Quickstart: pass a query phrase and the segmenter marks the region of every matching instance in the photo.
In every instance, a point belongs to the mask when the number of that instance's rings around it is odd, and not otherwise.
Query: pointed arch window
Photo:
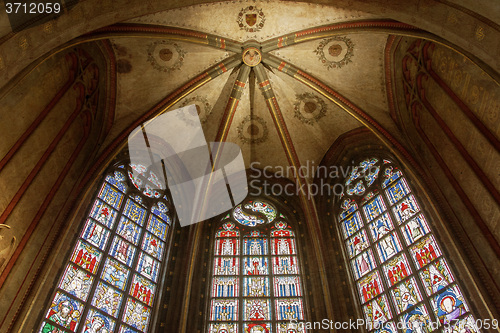
[[[208,333],[239,332],[249,333],[258,332],[274,332],[283,333],[306,332],[300,323],[304,321],[304,310],[303,289],[301,281],[299,259],[296,243],[295,235],[285,216],[281,214],[270,204],[261,200],[251,200],[237,206],[221,222],[220,226],[216,232],[212,265],[211,290],[209,304]]]
[[[160,279],[164,261],[167,239],[172,222],[167,197],[161,191],[153,190],[158,179],[154,172],[141,165],[120,165],[112,170],[105,178],[94,200],[55,290],[50,303],[44,311],[43,320],[38,332],[44,333],[67,332],[147,332],[150,326],[153,309],[158,297]],[[132,171],[137,171],[135,178]]]
[[[419,201],[402,172],[395,164],[386,159],[368,158],[355,167],[345,181],[345,187],[340,199],[338,220],[362,309],[370,331],[394,333],[428,332],[439,331],[448,333],[457,332],[479,332],[466,301],[433,233],[426,215],[422,210]]]

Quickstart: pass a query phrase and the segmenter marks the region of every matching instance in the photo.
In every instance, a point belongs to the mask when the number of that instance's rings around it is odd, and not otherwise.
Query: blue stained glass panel
[[[77,297],[83,301],[86,301],[93,281],[93,277],[87,272],[80,269],[75,266],[68,264],[60,283],[58,287],[66,291],[70,294]]]
[[[72,261],[76,264],[90,272],[95,274],[98,268],[101,259],[102,253],[90,245],[82,241],[78,240],[75,249],[71,258]]]
[[[342,229],[344,234],[344,238],[347,238],[351,236],[359,230],[362,226],[362,222],[361,217],[359,212],[356,212],[356,213],[352,215],[346,219],[342,222],[341,223]]]
[[[389,167],[384,170],[384,180],[382,186],[384,188],[388,186],[390,184],[397,179],[402,176],[402,175],[401,171],[397,170],[395,170],[395,172],[393,167]]]
[[[50,321],[62,326],[65,328],[75,332],[78,327],[83,311],[83,304],[80,302],[75,300],[60,292],[56,292],[45,318],[50,320],[44,324],[42,328],[42,332],[53,332],[55,327],[50,322]]]
[[[266,297],[270,296],[269,283],[269,278],[266,276],[254,276],[250,277],[243,277],[243,288],[242,292],[244,297]]]
[[[395,204],[397,202],[410,193],[410,190],[406,181],[404,178],[400,178],[399,180],[394,183],[386,189],[386,195],[391,205]]]
[[[108,283],[115,287],[119,288],[120,290],[124,290],[128,279],[129,274],[129,270],[123,265],[117,261],[107,257],[105,264],[103,272],[101,274],[101,278]]]
[[[214,275],[238,275],[239,273],[239,258],[237,257],[216,257],[214,260]]]
[[[217,276],[213,278],[212,289],[212,297],[216,297],[220,298],[227,297],[239,297],[239,277],[225,277]]]
[[[137,245],[139,240],[141,229],[139,226],[128,219],[126,217],[122,216],[118,225],[116,232],[118,234],[128,241],[134,244],[135,245]]]
[[[386,207],[380,195],[379,195],[369,203],[363,206],[363,210],[368,221],[372,220],[378,216],[386,210]]]
[[[88,218],[81,234],[81,238],[82,238],[91,244],[97,247],[101,250],[104,250],[105,247],[110,234],[109,230],[108,230],[99,224],[89,219]]]
[[[157,204],[152,207],[152,212],[159,217],[164,221],[170,224],[171,221],[169,216],[167,215],[168,209],[167,205],[166,204],[162,202],[158,202]]]
[[[419,273],[421,279],[424,284],[427,295],[430,295],[446,287],[454,281],[453,277],[447,264],[445,259],[443,257],[437,261],[427,266]]]
[[[103,200],[109,205],[117,210],[119,209],[123,200],[124,196],[123,194],[118,191],[111,185],[107,183],[105,183],[101,189],[98,196]]]
[[[215,321],[231,321],[238,320],[238,299],[213,299],[211,302],[210,320]]]
[[[249,203],[245,204],[245,208],[251,210],[255,212],[259,212],[265,215],[268,221],[266,222],[270,223],[276,218],[277,214],[277,213],[276,209],[272,206],[264,202],[260,201],[250,201]]]
[[[275,297],[291,297],[302,296],[300,285],[300,278],[297,276],[280,276],[278,277],[274,277],[274,293]]]
[[[395,232],[394,232],[386,236],[376,243],[376,248],[381,262],[385,262],[387,259],[391,258],[399,252],[401,251],[402,247],[399,239]]]
[[[123,297],[122,293],[111,287],[101,282],[99,282],[94,294],[92,301],[92,305],[109,315],[117,318]]]
[[[142,275],[150,279],[154,282],[156,282],[158,277],[160,266],[159,262],[143,252],[141,252],[139,258],[137,265],[137,271]]]
[[[271,319],[270,310],[270,299],[264,298],[266,299],[244,299],[244,313],[243,320],[248,321],[256,321],[269,320]]]
[[[427,333],[432,331],[431,324],[427,310],[425,305],[420,305],[401,316],[399,319],[402,327],[404,327],[403,332],[406,333]]]
[[[123,321],[127,324],[141,332],[147,332],[148,327],[151,313],[150,312],[150,308],[135,300],[128,298],[125,310],[123,317]]]
[[[268,258],[266,257],[245,257],[243,262],[244,266],[243,271],[244,269],[244,275],[265,275],[269,274],[268,265]]]
[[[115,321],[109,317],[101,314],[95,310],[91,309],[87,315],[85,322],[85,333],[89,332],[104,333],[113,332],[115,325]]]
[[[404,199],[399,203],[395,205],[392,209],[396,217],[399,224],[400,224],[411,218],[413,216],[418,212],[420,211],[420,209],[414,197],[410,194],[409,196]]]
[[[439,318],[440,322],[444,324],[448,324],[452,323],[462,315],[469,311],[463,296],[458,287],[456,285],[441,292],[437,295],[431,298],[431,305],[435,314]]]
[[[161,261],[162,257],[164,247],[164,243],[157,238],[151,234],[145,231],[145,235],[142,244],[142,249],[147,253],[157,259]]]
[[[267,255],[268,253],[267,239],[263,238],[245,238],[244,241],[244,254],[247,255]]]
[[[354,203],[347,208],[348,209],[343,210],[341,214],[339,216],[339,220],[341,220],[345,219],[348,215],[352,214],[357,209],[357,205]]]
[[[127,202],[123,212],[124,215],[128,217],[128,218],[141,226],[143,226],[145,220],[146,214],[146,209],[129,199]]]
[[[351,261],[355,276],[356,280],[363,276],[377,266],[376,265],[371,249],[368,249],[368,250],[364,252],[353,260],[354,261]]]
[[[373,240],[376,241],[378,240],[388,233],[394,228],[393,225],[392,221],[388,213],[384,213],[384,214],[377,218],[371,223],[370,222],[369,227],[372,237]]]
[[[346,242],[349,255],[350,258],[354,257],[360,253],[370,245],[368,238],[366,234],[365,230],[361,230],[360,232],[355,235]]]
[[[430,230],[424,216],[420,214],[413,219],[404,225],[404,229],[402,231],[406,241],[407,245],[410,245],[425,235],[430,232]]]
[[[147,230],[164,241],[166,241],[168,226],[167,224],[163,222],[155,216],[151,214],[147,224]]]
[[[358,196],[363,194],[364,193],[366,189],[362,182],[363,181],[359,181],[353,186],[347,186],[346,188],[346,192],[348,195],[352,195],[354,194],[358,195]]]
[[[380,169],[380,167],[378,166],[370,167],[369,172],[365,177],[365,181],[367,182],[367,186],[369,187],[374,183],[378,176]]]
[[[120,177],[108,176],[106,178],[106,182],[107,182],[113,185],[117,188],[122,192],[125,193],[126,191],[126,187],[122,180],[120,180]],[[120,175],[122,175],[121,174],[117,172],[114,174]]]
[[[276,314],[277,320],[284,320],[288,321],[297,320],[304,320],[302,298],[288,298],[284,299],[275,299],[276,309]]]
[[[108,205],[101,200],[97,199],[94,204],[91,211],[90,216],[91,217],[100,223],[111,229],[113,226],[117,216],[117,212]]]
[[[299,273],[299,269],[297,263],[297,257],[293,256],[277,256],[270,259],[272,260],[273,270],[273,274],[279,275],[284,274],[297,274]]]
[[[132,261],[134,257],[135,251],[135,247],[126,241],[119,237],[115,236],[110,250],[110,254],[117,259],[128,266],[131,266]]]
[[[135,273],[129,292],[129,294],[133,297],[150,306],[152,306],[154,300],[155,292],[155,284]]]

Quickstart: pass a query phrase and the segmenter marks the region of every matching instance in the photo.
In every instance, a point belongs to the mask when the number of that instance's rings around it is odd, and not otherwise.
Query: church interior
[[[178,332],[237,333],[360,332],[381,333],[444,332],[449,333],[500,332],[500,4],[495,0],[398,0],[210,1],[64,0],[58,16],[32,19],[16,25],[4,10],[0,15],[0,332]],[[184,123],[201,128],[206,142],[234,143],[242,150],[248,195],[229,207],[212,199],[202,222],[181,226],[177,193],[160,185],[167,178],[165,169],[185,177],[185,164],[161,161],[176,145],[190,140],[184,130],[145,132],[171,111],[189,107],[197,113],[196,121]],[[142,132],[155,163],[144,165],[132,162],[137,149],[128,145],[131,133]],[[222,193],[206,193],[214,199]]]

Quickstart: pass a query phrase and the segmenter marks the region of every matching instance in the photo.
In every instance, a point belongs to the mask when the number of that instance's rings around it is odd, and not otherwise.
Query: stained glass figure
[[[213,299],[211,303],[211,308],[210,321],[234,321],[238,319],[238,299]]]
[[[147,224],[147,230],[153,234],[157,237],[164,241],[166,241],[166,237],[168,228],[167,224],[163,222],[155,216],[151,214]]]
[[[442,258],[435,262],[425,267],[419,274],[421,279],[424,284],[427,295],[435,293],[444,288],[454,281],[454,280],[445,259]]]
[[[429,236],[424,239],[420,241],[410,248],[410,252],[415,262],[419,268],[422,268],[433,260],[440,256],[441,252],[434,239],[433,236]]]
[[[353,260],[352,264],[354,271],[356,280],[363,276],[374,268],[375,268],[376,265],[371,249],[368,249],[368,250],[364,252]]]
[[[81,300],[86,301],[93,281],[93,277],[89,273],[82,270],[70,264],[68,264],[64,273],[63,277],[58,287],[66,291],[71,295],[75,296]]]
[[[109,317],[101,314],[95,310],[91,309],[87,315],[85,322],[85,326],[84,333],[102,333],[113,332],[115,325],[115,321]]]
[[[155,292],[155,284],[148,280],[140,276],[141,275],[134,274],[134,276],[129,292],[131,296],[139,300],[147,305],[152,306],[154,300]]]
[[[347,238],[351,236],[359,230],[362,226],[362,221],[359,212],[356,212],[356,213],[352,215],[346,219],[342,222],[341,221],[342,229],[344,234],[344,238]]]
[[[151,234],[147,232],[146,232],[143,239],[141,249],[160,261],[162,258],[163,251],[164,247],[164,243],[156,237]]]
[[[157,282],[158,275],[160,266],[159,262],[143,252],[141,252],[139,256],[139,260],[138,261],[136,270],[141,274],[154,282]]]
[[[123,216],[122,216],[118,225],[117,229],[117,233],[129,242],[134,243],[132,244],[137,245],[139,240],[141,229],[139,226],[130,220]]]
[[[42,332],[52,332],[55,327],[51,322],[59,325],[70,330],[70,331],[75,332],[78,327],[83,309],[83,304],[58,291],[52,301],[50,308],[45,317],[47,320],[42,328]]]
[[[431,332],[432,328],[430,320],[429,315],[425,306],[426,305],[421,305],[406,313],[399,318],[401,325],[404,329],[403,332],[408,333],[424,333]]]
[[[117,259],[128,266],[132,266],[131,265],[135,252],[135,247],[126,241],[119,237],[115,236],[111,247],[110,254]]]
[[[400,178],[399,180],[395,182],[386,189],[386,194],[389,201],[392,206],[394,204],[409,194],[410,191],[406,181],[404,178]]]
[[[239,274],[239,258],[237,257],[217,257],[214,261],[214,275],[235,275]]]
[[[365,230],[362,230],[352,237],[346,242],[349,255],[350,259],[351,258],[359,254],[369,246],[370,244]]]
[[[243,297],[270,297],[269,282],[269,277],[260,277],[255,276],[251,277],[243,277]]]
[[[104,269],[101,275],[102,279],[111,285],[120,289],[120,290],[124,290],[128,280],[129,270],[125,266],[118,262],[110,258],[107,258],[105,264]]]
[[[244,260],[244,269],[243,274],[246,275],[265,275],[269,274],[268,267],[268,258],[266,257],[245,257]]]
[[[271,241],[271,254],[276,255],[291,255],[296,254],[295,242],[293,238],[273,238]]]
[[[415,305],[423,299],[419,291],[418,286],[414,278],[410,278],[402,282],[390,291],[397,308],[398,313],[405,311]]]
[[[110,229],[113,227],[117,216],[117,212],[108,205],[104,203],[104,202],[100,200],[96,200],[92,208],[90,215],[93,219]]]
[[[129,298],[126,305],[125,311],[123,317],[123,321],[132,327],[142,332],[147,332],[147,327],[148,327],[151,310],[146,306],[139,302]]]
[[[271,320],[270,309],[270,299],[244,299],[244,313],[243,320],[248,321],[252,321]]]
[[[420,209],[414,197],[410,193],[410,195],[399,203],[394,206],[393,209],[394,214],[396,217],[399,224],[403,223],[404,222],[413,216],[418,212],[420,211]]]
[[[299,270],[296,257],[284,256],[278,256],[272,258],[273,270],[273,274],[298,274]]]
[[[118,313],[122,300],[123,295],[115,289],[106,285],[105,283],[99,282],[95,293],[92,301],[92,305],[109,315],[116,317]]]
[[[402,231],[405,238],[406,244],[409,245],[413,244],[414,242],[430,232],[430,230],[423,214],[419,214],[404,225],[404,227]]]
[[[377,242],[375,246],[381,262],[385,262],[387,259],[391,258],[395,255],[401,251],[402,247],[397,234],[394,232],[382,238],[379,242]]]
[[[363,310],[365,314],[366,320],[368,325],[374,328],[388,321],[392,316],[388,302],[384,294],[363,306]]]
[[[118,210],[121,205],[124,195],[115,189],[112,185],[105,183],[104,184],[101,189],[98,196],[113,208]]]
[[[431,298],[431,304],[434,312],[439,319],[441,323],[445,323],[447,324],[452,323],[462,315],[468,311],[468,308],[462,295],[458,288],[455,285],[441,292],[437,295]]]
[[[301,292],[300,283],[300,278],[297,276],[279,276],[274,278],[273,284],[274,286],[274,295],[277,297],[289,297],[302,296]]]
[[[369,228],[372,236],[372,238],[375,242],[395,228],[394,227],[390,217],[388,213],[386,213],[374,220],[373,222],[369,224]]]
[[[304,320],[303,313],[303,308],[302,299],[298,298],[286,298],[284,299],[278,299],[275,301],[276,307],[276,314],[277,320],[285,320],[289,321],[294,320]]]
[[[71,260],[76,264],[90,272],[95,274],[101,259],[102,253],[94,248],[90,245],[83,242],[79,240],[72,255]]]
[[[412,272],[408,262],[404,253],[387,262],[383,267],[384,273],[387,280],[391,286],[395,284],[409,276]]]
[[[146,214],[146,209],[140,206],[131,200],[127,200],[127,202],[123,212],[124,215],[128,217],[128,218],[141,226],[143,226]]]
[[[268,253],[267,243],[267,239],[261,238],[245,238],[244,241],[244,254],[247,255],[267,255]]]
[[[377,196],[374,200],[367,204],[363,206],[363,210],[368,221],[372,220],[378,216],[383,212],[387,209],[386,208],[385,204],[382,199],[381,196]]]
[[[239,297],[239,279],[235,277],[223,277],[217,276],[213,278],[212,289],[212,297],[224,298],[225,297]]]
[[[81,237],[91,244],[95,246],[101,250],[104,250],[106,244],[109,237],[110,231],[105,228],[99,224],[88,219],[86,223],[82,232]]]
[[[358,286],[359,293],[363,304],[370,300],[379,295],[384,289],[383,284],[380,278],[379,271],[374,271],[373,273],[369,274],[361,279],[357,282]]]

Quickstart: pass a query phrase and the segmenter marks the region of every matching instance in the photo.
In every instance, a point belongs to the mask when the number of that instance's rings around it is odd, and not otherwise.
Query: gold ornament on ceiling
[[[165,41],[157,41],[150,44],[147,51],[148,55],[148,60],[155,69],[159,71],[165,72],[169,72],[180,69],[182,66],[186,53],[180,46],[176,43]]]
[[[267,125],[263,118],[255,115],[246,116],[237,128],[238,136],[243,143],[247,143],[258,144],[263,142],[267,140],[268,136],[268,132]]]
[[[244,51],[242,56],[243,62],[247,65],[251,67],[253,67],[257,65],[261,62],[262,58],[260,51],[257,48],[253,47],[249,47]]]
[[[262,29],[264,25],[265,21],[265,16],[262,10],[257,7],[253,6],[248,6],[240,11],[237,18],[237,23],[241,30],[245,30],[248,32],[256,32]]]
[[[296,101],[294,104],[294,116],[304,123],[307,124],[312,125],[320,119],[326,115],[327,109],[326,103],[319,97],[311,93],[304,93],[296,95]]]
[[[350,62],[353,55],[354,44],[350,38],[337,36],[331,38],[322,40],[314,51],[318,56],[319,60],[326,66],[328,70],[331,68],[341,68]]]
[[[186,98],[181,102],[180,107],[184,107],[188,105],[194,104],[196,108],[200,121],[203,124],[207,122],[207,120],[210,115],[212,111],[212,107],[208,100],[205,96],[194,96],[192,97]]]

